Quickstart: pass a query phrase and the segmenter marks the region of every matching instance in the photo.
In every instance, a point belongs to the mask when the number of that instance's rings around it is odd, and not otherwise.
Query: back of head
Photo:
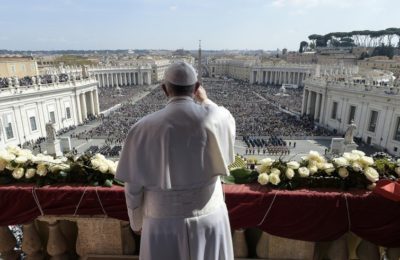
[[[166,70],[164,76],[164,84],[170,88],[176,95],[187,95],[191,93],[197,81],[197,74],[194,68],[189,64],[185,62],[177,62],[170,65]]]

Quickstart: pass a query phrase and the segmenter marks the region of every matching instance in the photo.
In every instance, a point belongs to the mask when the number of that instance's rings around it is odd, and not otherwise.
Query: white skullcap
[[[197,74],[194,68],[189,64],[185,62],[178,62],[171,64],[166,70],[164,76],[164,82],[168,82],[175,85],[180,86],[187,86],[194,85],[197,81]]]

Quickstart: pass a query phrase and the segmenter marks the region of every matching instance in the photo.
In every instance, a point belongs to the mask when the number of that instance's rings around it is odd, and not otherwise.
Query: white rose
[[[307,160],[312,161],[320,162],[324,162],[325,161],[324,157],[319,154],[318,152],[314,151],[310,151],[308,155],[306,156]]]
[[[7,163],[7,164],[5,168],[11,171],[14,170],[15,167],[13,166],[11,162]]]
[[[272,165],[274,162],[274,160],[270,158],[265,158],[261,160],[258,162],[262,165],[268,166],[268,167]]]
[[[8,145],[6,148],[7,152],[11,153],[15,155],[19,155],[18,154],[21,149],[20,147],[13,145]]]
[[[278,177],[281,173],[280,170],[276,168],[272,168],[271,170],[271,174],[278,175]]]
[[[313,165],[314,166],[310,166],[308,167],[309,173],[310,174],[312,175],[318,172],[318,170],[317,166]]]
[[[281,181],[279,175],[275,174],[270,174],[269,179],[270,183],[274,185],[278,185],[280,182]]]
[[[5,169],[7,165],[7,161],[3,159],[0,159],[0,172],[4,170]]]
[[[335,171],[335,168],[333,164],[331,163],[325,163],[323,167],[323,169],[325,172],[325,173],[329,175]]]
[[[42,176],[46,176],[47,174],[47,169],[46,165],[42,163],[43,164],[39,164],[37,167],[37,175]]]
[[[258,180],[257,180],[259,184],[264,185],[268,184],[269,180],[269,178],[268,174],[263,173],[258,176]]]
[[[377,171],[373,168],[372,167],[368,167],[364,169],[364,174],[368,180],[374,183],[375,182],[379,180],[379,175]]]
[[[16,162],[14,163],[20,164],[24,164],[28,159],[27,157],[23,156],[18,156],[14,161]]]
[[[358,162],[353,162],[351,166],[352,166],[352,168],[355,172],[359,172],[362,171],[363,168],[362,167]]]
[[[6,151],[2,151],[0,154],[0,158],[8,162],[9,162],[15,159],[16,157],[15,155]]]
[[[400,159],[397,159],[397,165],[400,166]]]
[[[287,167],[292,169],[295,170],[299,168],[300,166],[300,164],[296,161],[291,161],[287,163]]]
[[[307,167],[300,167],[298,170],[300,177],[308,177],[310,173]]]
[[[400,167],[396,167],[395,169],[395,173],[400,177]]]
[[[316,165],[316,166],[318,169],[319,170],[323,170],[325,166],[326,163],[324,162],[318,162]]]
[[[256,171],[261,174],[261,173],[265,173],[268,172],[269,168],[270,167],[264,164],[260,165],[257,165],[256,167]]]
[[[291,168],[287,168],[285,174],[286,176],[289,180],[293,178],[295,174],[294,170]]]
[[[340,167],[338,172],[339,176],[343,178],[347,178],[349,174],[348,170],[344,167]]]
[[[352,150],[351,153],[359,155],[361,158],[361,156],[365,156],[365,153],[359,150]]]
[[[370,166],[374,164],[374,161],[372,157],[367,156],[363,156],[359,159],[359,163],[365,166]]]
[[[12,176],[16,179],[21,179],[24,175],[24,168],[20,167],[16,168],[15,168],[12,173]]]
[[[334,158],[333,161],[338,167],[345,167],[349,165],[349,163],[347,159],[343,157],[338,157],[340,158]]]
[[[109,167],[105,164],[101,164],[98,169],[99,169],[100,172],[104,174],[108,172]]]
[[[96,169],[100,167],[102,164],[101,160],[97,159],[93,159],[92,158],[91,163],[93,167],[94,168]]]
[[[27,170],[25,174],[25,178],[29,179],[33,177],[34,177],[35,173],[36,173],[36,169],[32,168],[31,168],[27,169]]]
[[[117,167],[115,166],[111,167],[109,167],[109,173],[113,174],[114,176],[116,173]]]
[[[358,160],[360,157],[360,155],[352,153],[345,152],[343,155],[343,157],[347,159],[350,162]]]
[[[105,156],[99,153],[96,154],[92,157],[95,159],[101,160],[105,160],[106,159]]]

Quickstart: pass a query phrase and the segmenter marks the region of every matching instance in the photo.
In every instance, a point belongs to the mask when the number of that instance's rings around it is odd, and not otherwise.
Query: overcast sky
[[[307,36],[314,33],[323,34],[335,31],[370,30],[378,30],[390,27],[400,27],[400,0],[200,0],[194,1],[186,0],[19,0],[0,0],[0,49],[25,50],[86,49],[196,49],[200,38],[204,49],[257,49],[272,50],[286,48],[290,50],[298,49],[300,41],[307,40]]]

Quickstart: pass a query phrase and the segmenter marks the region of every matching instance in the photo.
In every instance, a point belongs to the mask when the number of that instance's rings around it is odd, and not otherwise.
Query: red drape
[[[250,185],[224,185],[226,201],[229,211],[231,226],[235,229],[240,228],[257,227],[271,234],[287,238],[311,241],[334,241],[349,230],[364,239],[378,245],[390,247],[400,247],[400,203],[388,200],[378,195],[368,191],[356,190],[346,192],[324,189],[304,189],[292,191],[276,190],[252,184]],[[34,197],[35,193],[45,215],[73,215],[76,210],[78,215],[94,215],[103,214],[102,206],[108,216],[123,220],[128,220],[125,203],[125,199],[122,187],[114,186],[110,188],[96,187],[66,186],[55,186],[36,188],[30,185],[0,186],[0,225],[20,224],[30,222],[41,214]],[[82,197],[78,210],[77,206]]]

